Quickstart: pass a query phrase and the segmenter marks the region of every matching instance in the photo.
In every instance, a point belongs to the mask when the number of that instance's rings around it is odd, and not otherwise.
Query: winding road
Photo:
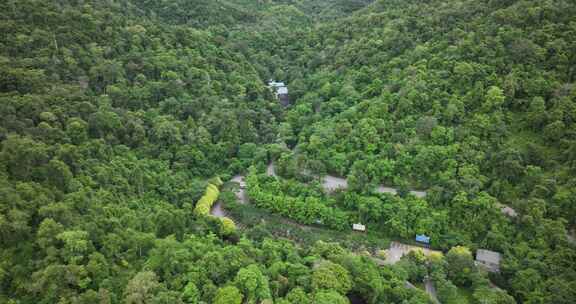
[[[323,179],[322,186],[325,191],[332,192],[341,189],[348,189],[348,181],[344,178],[330,175],[326,175]],[[245,177],[242,175],[236,175],[230,180],[239,183],[239,188],[235,193],[240,203],[244,204],[248,202],[248,197],[245,190],[246,186]],[[398,189],[381,185],[375,191],[379,193],[389,193],[397,196]],[[217,217],[225,216],[225,212],[223,210],[220,202],[217,202],[213,208],[211,213]],[[517,215],[516,211],[507,205],[500,205],[501,212],[511,217],[516,217]],[[274,162],[270,162],[266,169],[266,175],[277,177]],[[416,197],[421,198],[426,197],[427,193],[426,191],[411,190],[410,193]],[[574,238],[569,237],[569,241],[575,242]]]
[[[376,258],[372,258],[378,265],[382,266],[386,264],[394,264],[399,261],[402,256],[413,250],[422,249],[426,255],[437,251],[419,247],[404,244],[397,242],[392,242],[388,251],[386,260]],[[345,189],[349,186],[347,180],[343,178],[329,175],[325,175],[322,185],[326,191],[331,192],[340,189]],[[239,188],[234,193],[242,205],[248,203],[248,197],[246,191],[246,184],[244,175],[236,175],[230,180],[239,184]],[[426,291],[435,303],[440,303],[437,298],[436,291],[431,280],[424,281]],[[221,202],[217,202],[212,209],[211,214],[217,217],[225,217],[227,215],[222,206]],[[377,192],[382,193],[386,193],[397,194],[397,189],[389,187],[381,186],[377,188]],[[272,161],[266,168],[266,175],[277,177],[274,164]],[[426,196],[426,192],[422,191],[409,191],[414,195],[421,198]],[[404,282],[407,288],[416,288],[414,285],[407,281]]]
[[[338,189],[348,189],[348,184],[347,179],[329,175],[325,175],[322,185],[325,190],[330,192],[334,191]],[[389,187],[381,185],[376,189],[376,192],[381,193],[389,193],[397,196],[398,190],[395,188]],[[417,191],[413,190],[409,192],[415,196],[421,198],[425,197],[428,194],[424,191]]]
[[[239,189],[235,193],[238,200],[242,205],[248,202],[248,198],[245,190],[246,186],[245,179],[244,181],[244,176],[240,175],[236,175],[230,180],[239,183]],[[215,217],[220,218],[226,217],[230,218],[230,217],[223,207],[221,201],[217,201],[212,207],[210,214]],[[237,225],[240,223],[234,221]]]
[[[335,191],[339,189],[348,189],[348,182],[346,178],[339,177],[330,175],[325,175],[323,180],[322,185],[325,191],[331,192]],[[381,193],[389,193],[395,195],[398,193],[398,189],[381,185],[376,189],[376,192]],[[268,166],[266,171],[268,176],[277,176],[275,171],[275,167],[272,161]],[[415,196],[420,198],[424,198],[428,193],[424,191],[419,191],[413,190],[409,192]]]

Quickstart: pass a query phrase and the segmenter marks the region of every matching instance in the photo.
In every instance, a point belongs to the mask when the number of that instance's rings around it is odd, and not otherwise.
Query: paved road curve
[[[323,180],[322,185],[324,189],[329,192],[332,192],[339,189],[348,189],[348,184],[347,179],[340,177],[330,175],[326,175]],[[398,191],[396,188],[388,187],[381,185],[376,189],[376,192],[381,193],[390,193],[396,195]],[[267,168],[266,173],[269,176],[277,176],[275,169],[274,163],[271,161]],[[410,191],[411,194],[417,197],[421,198],[425,197],[427,193],[424,191]]]
[[[339,189],[348,189],[348,184],[347,179],[341,177],[326,175],[323,180],[322,185],[324,189],[329,192],[332,192]],[[508,216],[513,217],[517,217],[517,212],[509,206],[501,204],[499,207],[502,213]],[[395,195],[399,192],[396,188],[380,185],[376,190],[376,192],[381,193],[389,193]],[[270,162],[267,168],[266,172],[268,176],[277,176],[275,169],[274,163]],[[421,198],[426,197],[427,193],[426,191],[411,190],[410,193],[416,197]],[[570,239],[570,241],[576,242],[574,239]]]
[[[333,191],[340,189],[344,189],[348,188],[348,183],[346,179],[328,175],[327,174],[324,178],[322,185],[325,190],[330,192]]]
[[[347,189],[348,185],[347,179],[329,175],[325,175],[322,185],[325,190],[330,192],[339,189]],[[376,189],[376,192],[381,193],[390,193],[396,195],[398,191],[396,188],[389,187],[381,185]],[[425,197],[427,193],[424,191],[410,191],[411,194],[417,197],[421,198]]]

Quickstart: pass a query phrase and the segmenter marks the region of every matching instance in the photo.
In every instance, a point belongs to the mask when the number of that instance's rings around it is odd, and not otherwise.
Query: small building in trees
[[[490,272],[499,272],[500,268],[501,254],[497,252],[489,250],[483,249],[478,249],[476,253],[476,265],[484,268]]]
[[[517,213],[514,209],[509,206],[505,205],[500,205],[500,209],[502,213],[510,217],[517,217]]]
[[[366,229],[365,225],[364,225],[360,223],[354,223],[352,226],[352,227],[354,231],[358,231],[365,232],[366,230]]]
[[[428,245],[430,244],[430,237],[427,236],[423,234],[419,235],[416,235],[415,239],[416,241],[417,242]]]
[[[289,106],[290,102],[288,94],[288,89],[286,85],[282,82],[275,82],[274,80],[270,80],[268,84],[269,87],[275,95],[276,99],[284,106]]]

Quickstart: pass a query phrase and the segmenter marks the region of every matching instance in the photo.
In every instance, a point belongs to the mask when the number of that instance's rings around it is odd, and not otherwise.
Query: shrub
[[[236,227],[234,222],[229,218],[225,217],[221,218],[221,231],[222,235],[230,235],[236,231]]]

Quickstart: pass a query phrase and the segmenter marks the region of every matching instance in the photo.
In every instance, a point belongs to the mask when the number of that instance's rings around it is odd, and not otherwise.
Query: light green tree
[[[236,287],[232,286],[229,286],[218,289],[218,290],[214,299],[214,304],[241,304],[242,302],[243,296],[242,294]]]

